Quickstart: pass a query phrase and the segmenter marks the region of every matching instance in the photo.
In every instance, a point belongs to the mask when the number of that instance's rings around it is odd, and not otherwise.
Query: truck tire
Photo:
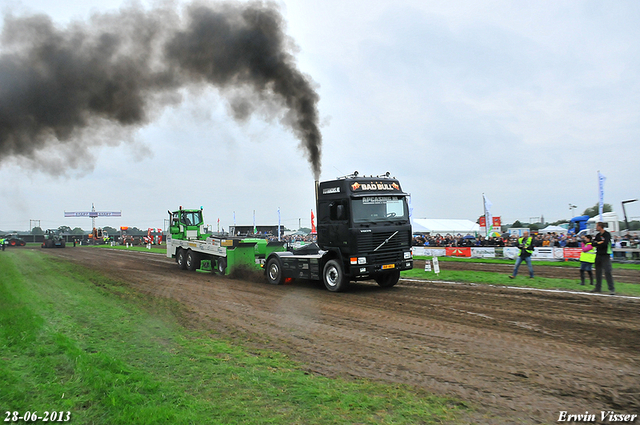
[[[180,269],[184,270],[185,268],[186,270],[186,257],[185,252],[183,249],[179,248],[176,254],[176,261]]]
[[[191,250],[188,250],[186,254],[185,265],[186,265],[186,269],[190,271],[194,271],[198,269],[200,266],[200,260],[199,255]]]
[[[341,264],[340,262],[334,259],[335,260],[329,260],[325,265],[323,269],[323,275],[322,275],[325,286],[328,290],[334,292],[338,292],[343,291],[346,287],[348,283]]]
[[[217,259],[216,264],[216,268],[219,274],[224,275],[226,271],[227,266],[227,262],[226,258],[222,257],[221,257]]]
[[[393,287],[399,281],[400,275],[400,270],[394,270],[394,271],[376,274],[374,277],[375,280],[380,287]]]
[[[272,257],[268,260],[266,268],[266,277],[269,284],[280,285],[284,282],[281,263],[277,258]]]

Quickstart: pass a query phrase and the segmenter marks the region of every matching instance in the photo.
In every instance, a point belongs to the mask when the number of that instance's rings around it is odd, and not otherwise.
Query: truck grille
[[[398,251],[404,248],[409,248],[409,238],[408,231],[400,231],[385,244],[381,246],[376,252],[373,251],[392,235],[396,231],[384,231],[386,232],[374,233],[363,233],[358,236],[358,250],[359,254],[374,254],[378,255],[391,254],[395,258]],[[402,258],[402,253],[400,253],[400,258]]]

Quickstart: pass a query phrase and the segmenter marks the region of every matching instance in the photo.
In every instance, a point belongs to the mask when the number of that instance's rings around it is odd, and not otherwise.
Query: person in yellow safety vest
[[[583,238],[583,242],[581,245],[582,251],[579,259],[580,261],[580,273],[581,285],[585,285],[585,272],[588,273],[590,280],[590,285],[594,284],[593,278],[592,267],[595,262],[596,258],[596,250],[592,244],[592,237],[589,235],[585,235]]]
[[[6,250],[5,249],[5,238],[0,238],[0,243],[2,251]]]
[[[518,239],[518,246],[520,249],[520,255],[517,257],[513,272],[514,273],[508,277],[514,279],[517,275],[520,264],[525,261],[527,265],[529,270],[530,278],[534,278],[534,273],[531,261],[531,257],[534,250],[533,245],[533,238],[529,236],[529,231],[524,231],[522,237]]]

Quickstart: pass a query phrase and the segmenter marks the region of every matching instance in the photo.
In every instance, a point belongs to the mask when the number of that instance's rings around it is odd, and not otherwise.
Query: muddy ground
[[[464,422],[482,424],[557,423],[560,411],[579,414],[613,410],[619,413],[640,414],[640,299],[616,296],[523,290],[484,286],[402,280],[393,288],[383,289],[373,284],[359,283],[344,293],[331,293],[314,283],[297,281],[283,286],[271,286],[257,279],[234,279],[213,275],[178,270],[174,261],[155,254],[77,247],[48,252],[125,281],[142,292],[179,301],[187,307],[192,323],[252,347],[269,348],[286,353],[310,371],[327,376],[357,377],[411,385],[439,394],[456,396],[471,403],[477,409]],[[509,272],[508,268],[498,266],[496,271]],[[490,266],[479,265],[484,271]]]

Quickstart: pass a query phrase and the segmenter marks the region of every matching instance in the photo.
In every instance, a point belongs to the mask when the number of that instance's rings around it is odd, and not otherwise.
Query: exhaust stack
[[[317,212],[318,204],[319,186],[319,181],[317,178],[315,181],[315,196],[316,210],[316,214]]]

